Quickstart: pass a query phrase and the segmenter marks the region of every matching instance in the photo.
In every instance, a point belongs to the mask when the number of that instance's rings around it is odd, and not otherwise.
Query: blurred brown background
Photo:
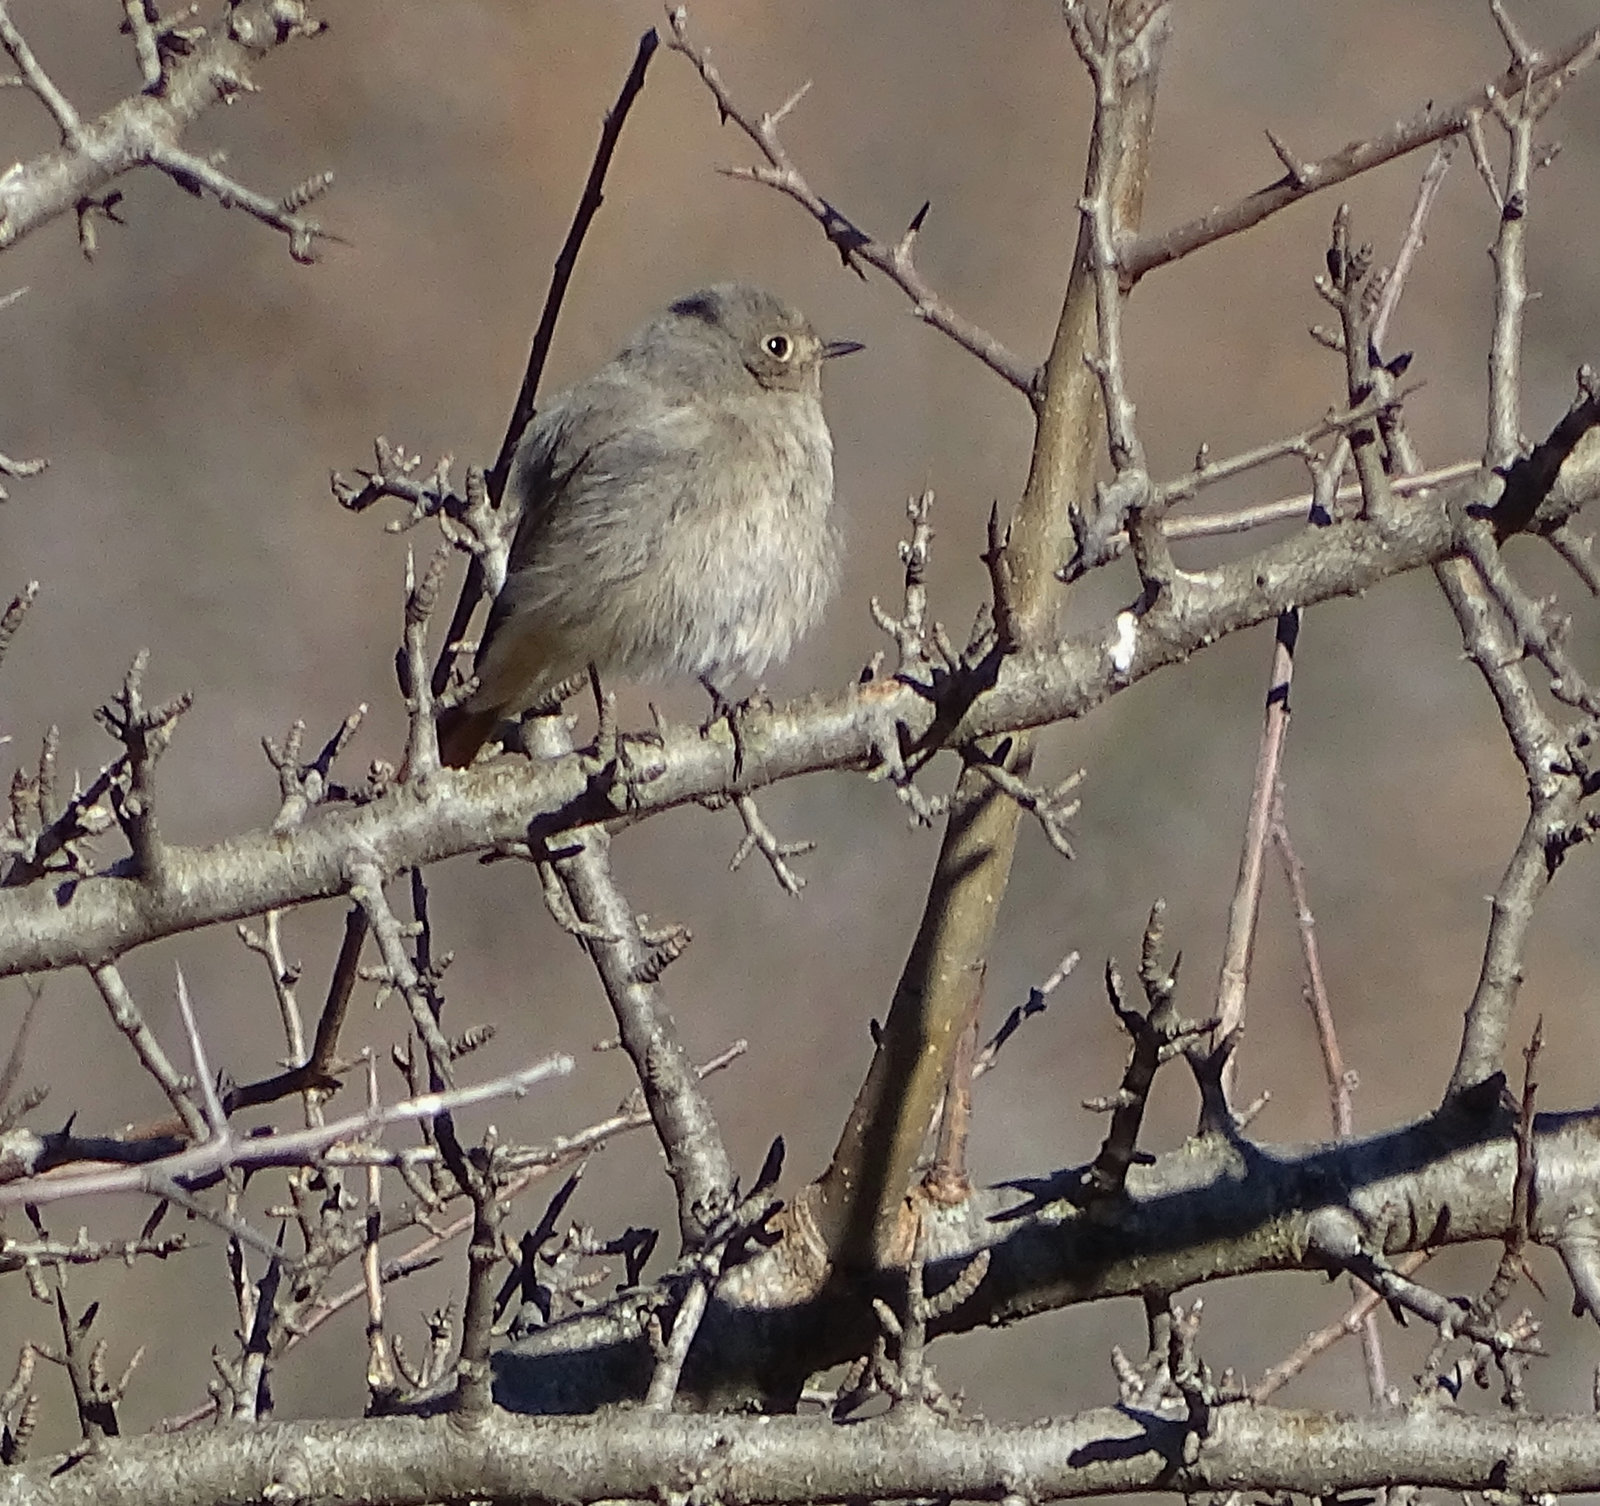
[[[316,214],[341,237],[312,269],[293,264],[280,237],[148,174],[124,181],[126,221],[85,265],[64,221],[9,253],[0,290],[29,288],[0,318],[0,449],[51,460],[0,509],[0,596],[37,577],[44,593],[0,675],[0,727],[23,758],[59,722],[63,768],[94,774],[110,746],[91,719],[141,645],[151,648],[150,694],[196,693],[160,777],[168,836],[203,843],[271,819],[277,788],[258,746],[302,716],[319,742],[357,701],[373,706],[349,771],[398,753],[403,727],[391,670],[408,543],[331,499],[327,472],[366,464],[378,433],[434,458],[492,459],[597,130],[643,29],[661,18],[650,1],[349,3],[325,5],[330,35],[283,51],[259,72],[264,92],[203,120],[190,146],[226,146],[235,173],[270,192],[328,166],[337,183]],[[881,644],[865,603],[897,598],[905,496],[936,490],[935,612],[962,636],[985,585],[977,556],[991,499],[1009,507],[1026,473],[1030,424],[1021,399],[910,315],[893,288],[850,276],[797,208],[715,169],[751,158],[682,58],[661,55],[623,141],[555,343],[551,384],[585,373],[666,298],[723,276],[766,282],[869,352],[828,372],[849,568],[828,627],[768,681],[779,698],[843,685]],[[1429,579],[1311,612],[1302,639],[1288,771],[1291,824],[1306,863],[1362,1130],[1427,1111],[1447,1076],[1494,886],[1523,816],[1519,771]],[[701,0],[690,19],[741,101],[769,109],[814,79],[784,135],[816,188],[885,239],[931,199],[919,263],[948,299],[1029,356],[1045,351],[1073,238],[1088,108],[1081,70],[1050,0]],[[1084,962],[980,1091],[974,1169],[985,1180],[1040,1173],[1091,1155],[1101,1123],[1078,1104],[1112,1085],[1123,1054],[1097,979],[1108,953],[1131,966],[1150,901],[1165,896],[1190,1014],[1206,1013],[1237,856],[1270,634],[1237,638],[1047,737],[1052,769],[1088,768],[1074,864],[1026,831],[987,993],[996,1019],[1073,948]],[[702,1057],[745,1035],[752,1050],[713,1090],[746,1177],[783,1133],[791,1188],[821,1168],[869,1054],[868,1018],[886,1009],[936,848],[881,784],[835,775],[787,784],[762,802],[782,834],[816,839],[803,898],[785,898],[757,862],[730,878],[736,819],[689,809],[624,835],[616,854],[635,904],[693,929],[695,944],[666,980],[691,1050]],[[1484,8],[1454,0],[1211,0],[1176,7],[1146,224],[1167,225],[1279,176],[1263,127],[1313,157],[1500,72],[1505,54]],[[1337,197],[1327,196],[1146,281],[1129,314],[1134,395],[1158,475],[1301,426],[1340,400],[1338,363],[1304,334],[1326,311],[1310,290]],[[594,974],[546,915],[530,871],[461,861],[430,874],[454,1027],[493,1020],[502,1032],[479,1074],[559,1048],[579,1055],[571,1082],[490,1116],[531,1141],[599,1118],[627,1091],[625,1062],[586,1051],[612,1029]],[[1462,152],[1453,167],[1392,336],[1424,385],[1407,408],[1429,463],[1476,456],[1482,441],[1492,206]],[[1566,149],[1535,186],[1526,428],[1545,431],[1600,334],[1600,79],[1576,85],[1551,127]],[[103,1296],[113,1371],[138,1342],[156,1345],[125,1414],[132,1429],[203,1399],[210,1349],[233,1325],[219,1234],[197,1226],[203,1250],[164,1267],[74,1275],[74,1303]],[[1064,1410],[1111,1396],[1107,1344],[1141,1347],[1141,1316],[1126,1302],[942,1344],[940,1374],[995,1418]],[[1515,1034],[1546,1018],[1545,1107],[1595,1100],[1594,867],[1577,854],[1546,904]],[[172,967],[183,964],[218,1062],[241,1079],[262,1074],[282,1048],[263,965],[222,932],[141,951],[126,972],[157,1029],[176,1046]],[[1272,874],[1240,1087],[1273,1094],[1256,1132],[1278,1141],[1326,1134],[1326,1095],[1302,1004],[1289,912]],[[27,1077],[52,1089],[35,1122],[104,1128],[160,1111],[83,976],[49,979]],[[1208,1360],[1255,1373],[1344,1307],[1345,1291],[1304,1276],[1209,1292]],[[132,51],[100,6],[18,0],[15,20],[85,114],[137,87]],[[636,1135],[594,1164],[571,1211],[601,1228],[672,1219],[654,1144]],[[286,1414],[358,1409],[365,1350],[354,1310],[278,1368]],[[1536,1254],[1561,1359],[1534,1372],[1536,1403],[1585,1406],[1596,1337],[1567,1321],[1555,1264]],[[1352,186],[1356,233],[1392,257],[1425,156]],[[324,905],[286,921],[310,1010],[331,962],[341,907]],[[38,103],[14,90],[0,95],[0,131],[16,159],[54,145]],[[1534,39],[1554,44],[1597,17],[1593,0],[1513,5]],[[13,1281],[0,1298],[0,1369],[20,1336],[50,1337],[52,1318]],[[1357,1406],[1364,1396],[1353,1350],[1326,1361],[1290,1395]],[[1193,1096],[1175,1069],[1164,1084],[1146,1143],[1165,1149],[1192,1124]],[[456,1292],[459,1259],[394,1293],[396,1310],[416,1315]],[[1085,588],[1072,619],[1095,624],[1130,593],[1124,575]],[[1303,476],[1285,465],[1206,506],[1293,493]],[[1438,1262],[1438,1279],[1473,1289],[1489,1276],[1493,1250]],[[49,1374],[44,1445],[70,1437],[65,1380]],[[95,1232],[133,1233],[145,1211],[95,1210]],[[703,698],[679,687],[656,697],[669,715],[700,717]],[[0,1040],[20,1015],[24,991],[0,983]],[[384,1044],[402,1027],[393,1005],[358,1031]],[[1391,1352],[1403,1384],[1425,1338],[1412,1331]],[[1575,643],[1595,648],[1594,616],[1579,603]],[[65,1236],[89,1210],[61,1208],[51,1226]]]

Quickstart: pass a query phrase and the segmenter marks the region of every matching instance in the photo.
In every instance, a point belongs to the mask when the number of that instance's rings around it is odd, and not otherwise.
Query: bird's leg
[[[745,758],[743,715],[747,703],[736,703],[728,696],[726,688],[732,681],[706,672],[698,678],[712,700],[711,712],[701,729],[703,736],[720,720],[726,721],[734,747],[734,762],[733,777],[736,784],[743,778]]]
[[[591,664],[588,669],[588,676],[597,711],[597,727],[594,748],[594,757],[598,769],[617,769],[619,742],[618,737],[615,693],[607,691],[603,688],[597,667]]]

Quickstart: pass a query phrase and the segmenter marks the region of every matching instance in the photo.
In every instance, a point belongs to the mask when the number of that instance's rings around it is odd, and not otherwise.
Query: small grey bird
[[[637,331],[611,363],[547,402],[522,437],[509,474],[507,496],[521,509],[505,582],[490,612],[474,666],[479,684],[469,699],[439,716],[440,755],[447,765],[466,767],[500,721],[524,712],[589,668],[638,680],[698,676],[719,700],[739,674],[757,676],[814,625],[836,586],[842,541],[829,516],[833,495],[832,442],[819,399],[822,361],[861,349],[855,341],[823,342],[799,312],[761,288],[729,282],[684,296]]]

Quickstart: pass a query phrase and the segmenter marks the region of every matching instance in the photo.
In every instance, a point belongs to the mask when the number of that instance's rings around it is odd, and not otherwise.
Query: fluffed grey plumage
[[[741,675],[758,675],[814,625],[836,586],[842,541],[829,517],[833,496],[832,442],[819,399],[822,361],[860,348],[852,342],[822,342],[801,313],[762,289],[730,282],[687,295],[643,326],[604,368],[548,401],[519,442],[506,492],[521,508],[506,579],[492,607],[476,660],[477,688],[465,702],[439,718],[441,757],[455,767],[468,764],[499,721],[535,706],[588,668],[633,679],[698,677],[719,693]]]

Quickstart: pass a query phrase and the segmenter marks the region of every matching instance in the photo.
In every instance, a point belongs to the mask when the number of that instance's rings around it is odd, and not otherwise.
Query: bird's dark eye
[[[787,361],[792,356],[794,348],[794,342],[788,335],[779,333],[768,336],[764,342],[764,348],[769,355],[780,361]]]

